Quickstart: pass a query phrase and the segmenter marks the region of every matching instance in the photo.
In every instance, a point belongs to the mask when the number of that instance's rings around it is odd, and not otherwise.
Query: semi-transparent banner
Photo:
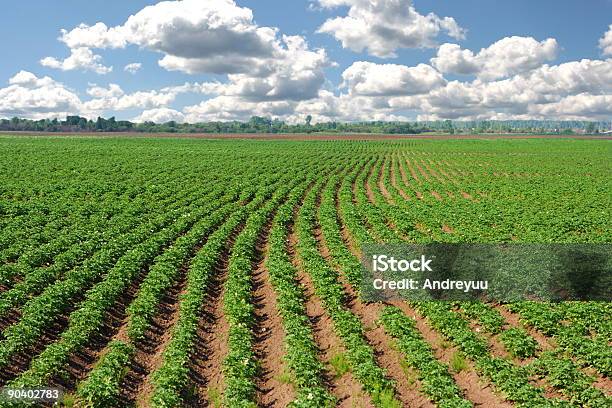
[[[363,246],[362,269],[363,277],[361,290],[365,299],[372,301],[400,299],[413,300],[471,300],[476,299],[506,302],[521,300],[559,301],[568,300],[593,300],[612,301],[612,244],[432,244],[422,245],[412,244],[390,245],[369,244]]]

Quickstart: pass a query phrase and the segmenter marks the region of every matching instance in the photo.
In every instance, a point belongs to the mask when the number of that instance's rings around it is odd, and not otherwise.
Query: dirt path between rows
[[[223,301],[224,285],[227,278],[229,259],[235,239],[240,231],[234,231],[227,242],[224,251],[216,263],[207,292],[198,326],[194,353],[189,364],[191,380],[196,387],[194,396],[187,406],[192,407],[202,407],[215,406],[221,402],[223,387],[223,380],[222,369],[223,361],[228,351],[228,340],[229,324],[226,319],[223,310]]]
[[[387,189],[384,182],[384,178],[386,171],[386,169],[389,164],[388,158],[386,156],[380,168],[379,174],[378,172],[377,177],[377,184],[379,189],[383,196],[389,204],[394,205],[394,200],[392,196]]]
[[[390,175],[392,185],[398,192],[402,198],[407,201],[411,199],[411,197],[403,190],[399,184],[397,179],[397,175],[395,166],[396,164],[396,159],[395,155],[393,155],[391,160]]]
[[[263,407],[282,407],[286,406],[295,399],[294,389],[290,383],[281,379],[289,372],[283,359],[285,352],[283,345],[285,336],[282,322],[277,305],[277,296],[270,282],[270,275],[268,270],[265,266],[269,251],[269,240],[270,223],[265,229],[258,244],[258,260],[254,269],[253,278],[253,301],[255,308],[255,318],[256,324],[254,328],[255,340],[255,353],[260,363],[260,371],[256,380],[258,404]]]
[[[338,403],[337,407],[344,408],[351,408],[355,407],[372,408],[373,405],[367,396],[365,396],[358,381],[353,376],[350,371],[339,377],[335,376],[330,363],[333,359],[346,353],[341,341],[333,329],[333,322],[324,310],[321,300],[315,295],[314,284],[309,275],[305,273],[296,253],[297,243],[297,235],[292,224],[288,239],[288,249],[295,267],[298,271],[298,280],[303,287],[306,301],[306,312],[311,323],[314,339],[320,351],[320,358],[325,366],[325,381],[328,385],[330,391],[337,399]]]

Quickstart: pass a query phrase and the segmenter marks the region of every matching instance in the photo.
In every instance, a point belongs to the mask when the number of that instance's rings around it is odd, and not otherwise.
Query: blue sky
[[[298,122],[309,113],[318,121],[335,120],[496,119],[519,118],[590,119],[605,120],[612,116],[612,63],[612,0],[550,0],[501,2],[478,0],[446,1],[420,0],[223,0],[168,2],[163,6],[151,1],[5,1],[0,34],[5,40],[0,76],[0,117],[20,116],[38,118],[71,114],[115,116],[122,119],[194,121],[244,119],[256,114]],[[99,22],[105,23],[104,37],[115,27],[122,27],[120,45],[101,42],[84,32]],[[307,44],[292,52],[282,35],[298,36]],[[263,49],[261,56],[249,54],[247,47],[230,41],[252,41]],[[85,23],[89,28],[72,36],[72,42],[60,39],[62,28],[68,32]],[[210,41],[227,41],[227,50],[197,45]],[[125,72],[124,67],[133,62],[141,65],[135,73]],[[75,48],[81,54],[79,61],[65,60]],[[210,59],[233,62],[224,66],[206,64]],[[135,14],[139,24],[128,27],[127,18]],[[268,32],[255,32],[262,27],[276,29],[273,39]],[[164,56],[173,61],[168,65],[158,63]],[[175,88],[186,83],[194,85],[188,90]],[[504,102],[504,91],[512,101]]]

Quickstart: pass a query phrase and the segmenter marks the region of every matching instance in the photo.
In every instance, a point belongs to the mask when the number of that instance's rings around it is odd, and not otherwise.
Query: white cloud
[[[61,117],[80,113],[81,103],[79,97],[72,91],[47,76],[40,78],[28,71],[21,71],[9,79],[9,86],[5,88],[0,88],[0,117],[11,117],[15,116],[34,119]]]
[[[433,13],[423,15],[416,11],[411,0],[319,0],[319,4],[325,8],[331,8],[339,6],[349,6],[348,15],[343,17],[337,17],[326,20],[317,32],[333,35],[344,47],[356,52],[364,51],[371,55],[382,57],[395,57],[397,49],[406,48],[431,48],[437,45],[436,39],[442,32],[457,40],[465,38],[465,32],[452,17],[441,18]]]
[[[290,122],[303,122],[306,115],[311,115],[313,119],[313,123],[332,121],[407,121],[409,118],[393,110],[388,104],[388,99],[383,97],[359,96],[355,96],[344,94],[337,96],[330,92],[324,90],[319,93],[319,98],[300,102],[296,107],[295,112],[286,119]]]
[[[283,118],[287,116],[293,112],[297,102],[289,101],[278,101],[256,102],[246,100],[240,97],[222,95],[206,100],[197,105],[187,106],[184,110],[186,121],[190,123],[208,121],[220,121],[247,120],[252,116],[261,116]]]
[[[96,55],[88,48],[82,47],[71,49],[71,55],[62,61],[52,57],[46,57],[40,60],[41,65],[51,68],[58,69],[63,71],[76,70],[92,71],[101,74],[106,74],[112,71],[112,67],[108,67],[101,64],[102,57],[100,55]]]
[[[251,9],[237,6],[233,0],[186,0],[182,1],[164,1],[145,7],[134,15],[130,16],[124,24],[114,27],[109,27],[100,22],[92,26],[82,24],[70,31],[62,30],[61,40],[69,47],[114,48],[123,48],[130,44],[166,54],[160,61],[161,66],[170,70],[179,70],[192,73],[199,72],[228,73],[251,72],[256,62],[273,57],[277,47],[276,29],[267,27],[258,27],[253,21]],[[264,67],[260,64],[256,64],[260,68]]]
[[[111,83],[108,88],[101,87],[94,84],[90,84],[90,86],[87,90],[87,94],[95,98],[109,98],[122,96],[124,93],[120,86],[116,84]]]
[[[47,76],[39,78],[34,74],[28,71],[21,70],[15,75],[9,79],[9,85],[19,85],[25,87],[31,87],[29,88],[38,87],[51,86],[57,83],[51,78]]]
[[[133,93],[127,94],[116,84],[110,84],[108,88],[93,86],[88,89],[87,93],[95,98],[83,103],[83,110],[89,113],[90,117],[93,114],[99,114],[106,111],[119,111],[138,108],[144,109],[166,107],[175,100],[178,92],[173,90],[167,92],[154,90],[148,91],[138,91]]]
[[[599,41],[599,47],[601,48],[603,55],[607,55],[612,56],[612,25],[611,23],[608,30],[604,35]]]
[[[442,44],[430,65],[381,64],[363,61],[352,62],[341,74],[342,84],[332,84],[325,78],[325,68],[333,65],[324,49],[312,49],[301,35],[284,35],[276,28],[256,25],[251,9],[239,6],[232,0],[186,0],[160,2],[142,9],[114,28],[99,22],[92,26],[82,24],[70,31],[63,30],[60,39],[71,49],[71,55],[63,60],[48,57],[40,61],[43,65],[63,70],[80,69],[103,73],[111,71],[92,50],[96,49],[139,48],[160,53],[159,63],[163,68],[192,74],[207,73],[222,74],[224,78],[208,82],[188,82],[155,90],[125,91],[117,84],[89,85],[82,100],[77,93],[48,77],[40,77],[23,70],[10,79],[8,87],[0,89],[0,116],[49,117],[76,114],[92,118],[139,110],[138,121],[175,121],[246,120],[255,115],[282,119],[291,122],[303,122],[306,115],[312,115],[314,122],[334,120],[349,121],[428,119],[605,118],[612,116],[612,60],[586,60],[549,65],[556,58],[559,47],[554,39],[536,40],[530,37],[506,37],[476,52],[450,43]],[[434,14],[422,15],[415,10],[412,1],[388,0],[315,0],[318,8],[347,7],[348,15],[329,19],[321,27],[321,31],[331,33],[347,48],[389,58],[402,48],[434,47],[441,35],[461,38],[465,33],[451,17],[441,18]],[[178,95],[183,93],[201,94],[202,101],[180,109],[175,104]],[[612,25],[599,44],[604,54],[612,52]],[[475,79],[448,81],[443,73],[473,75]],[[141,65],[135,61],[122,69],[127,72],[137,72]]]
[[[531,37],[523,37],[514,36],[504,38],[481,50],[476,54],[469,50],[463,49],[458,45],[447,43],[440,46],[436,57],[431,59],[432,65],[442,72],[460,74],[475,74],[482,80],[494,80],[525,72],[542,66],[544,63],[555,59],[558,51],[558,45],[555,39],[549,38],[543,41],[539,42]]]
[[[167,108],[154,108],[156,109],[145,110],[137,117],[131,120],[137,123],[149,122],[162,123],[173,121],[181,123],[185,121],[185,117],[184,114],[176,110]]]
[[[108,28],[103,22],[99,22],[92,26],[89,26],[85,24],[81,24],[77,27],[69,31],[62,29],[60,40],[66,44],[71,49],[87,47],[88,48],[122,48],[126,46],[126,40],[123,32],[121,28]]]
[[[125,64],[124,71],[133,74],[137,73],[141,68],[143,64],[136,62],[134,63],[130,63],[126,65]]]
[[[486,82],[478,80],[470,82],[451,81],[446,86],[435,89],[426,95],[415,97],[399,97],[389,99],[389,105],[397,109],[410,108],[421,111],[428,118],[459,119],[546,118],[546,114],[553,118],[574,118],[579,117],[608,118],[612,115],[612,107],[609,103],[612,90],[612,60],[585,60],[552,66],[544,65],[537,69],[502,80]],[[570,109],[571,103],[576,103],[575,110]]]
[[[425,64],[420,64],[414,67],[392,64],[380,64],[360,61],[354,63],[342,73],[343,82],[342,87],[347,87],[350,95],[379,96],[411,95],[426,93],[438,87],[443,86],[446,82],[440,73],[430,66]]]
[[[576,95],[570,95],[554,103],[530,106],[528,114],[532,117],[581,120],[590,120],[595,119],[608,120],[612,113],[612,95],[595,95],[587,93],[583,93]]]
[[[101,22],[93,26],[81,25],[71,31],[64,31],[61,39],[69,46],[112,48],[123,47],[132,44],[165,54],[159,61],[159,65],[167,70],[184,72],[192,74],[203,73],[227,74],[229,83],[224,87],[215,87],[219,92],[231,96],[241,96],[249,100],[271,101],[284,99],[299,100],[315,97],[325,81],[323,69],[331,64],[324,50],[310,50],[303,37],[280,35],[277,28],[259,26],[254,23],[252,10],[237,6],[233,0],[184,0],[180,1],[165,1],[144,8],[134,15],[129,17],[123,25],[109,28]]]

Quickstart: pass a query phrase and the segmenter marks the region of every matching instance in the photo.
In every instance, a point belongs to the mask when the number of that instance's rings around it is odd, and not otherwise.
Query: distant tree
[[[586,133],[591,134],[595,133],[596,129],[596,126],[594,122],[589,122],[586,127],[585,129]]]

